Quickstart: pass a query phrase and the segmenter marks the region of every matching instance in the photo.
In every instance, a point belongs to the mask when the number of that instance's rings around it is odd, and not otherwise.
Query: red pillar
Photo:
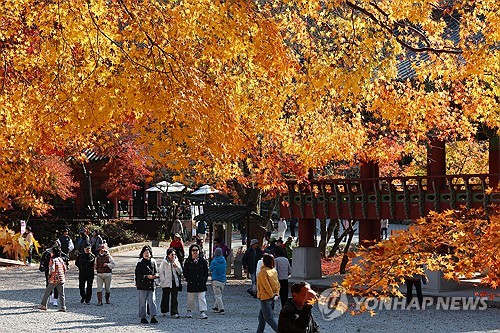
[[[495,135],[489,139],[489,174],[500,174],[500,142],[499,137]],[[489,187],[494,188],[498,186],[499,179],[497,175],[489,178]]]
[[[427,176],[446,176],[446,157],[445,142],[435,139],[431,139],[430,146],[427,152]],[[437,188],[440,188],[445,185],[444,179],[443,179],[436,182]]]
[[[380,220],[376,219],[367,219],[359,221],[359,244],[367,247],[381,240],[381,234],[380,230],[381,228],[381,224]]]
[[[316,231],[316,223],[314,219],[299,219],[298,229],[299,247],[315,247],[314,236],[314,235]]]
[[[378,164],[370,161],[371,162],[367,162],[360,165],[360,178],[378,178],[379,176],[379,169]],[[368,190],[372,190],[372,182],[363,182],[363,187]]]
[[[368,246],[376,242],[379,242],[381,238],[380,233],[380,220],[376,219],[361,219],[359,222],[359,244],[364,246]],[[360,176],[364,191],[373,191],[373,183],[371,180],[363,181],[363,178],[379,178],[379,169],[378,164],[372,162],[368,162],[360,165]]]

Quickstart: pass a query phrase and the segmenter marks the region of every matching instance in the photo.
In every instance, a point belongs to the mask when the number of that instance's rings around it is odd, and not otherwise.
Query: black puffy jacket
[[[242,260],[242,262],[243,268],[248,270],[248,272],[252,274],[256,272],[256,269],[258,261],[262,258],[263,254],[260,248],[253,249],[251,246],[244,254]]]
[[[196,263],[192,258],[188,257],[185,262],[183,269],[183,273],[185,278],[187,282],[187,292],[203,292],[208,290],[206,285],[208,278],[208,263],[203,257],[199,257]]]
[[[156,262],[152,257],[149,261],[143,258],[139,260],[136,266],[135,273],[135,278],[136,286],[138,290],[154,290],[155,286],[155,280],[146,278],[149,275],[157,275],[158,271]]]
[[[89,276],[94,275],[94,270],[95,262],[96,258],[94,254],[90,253],[85,253],[85,252],[80,254],[77,258],[75,262],[75,264],[79,269],[79,274],[82,276]]]

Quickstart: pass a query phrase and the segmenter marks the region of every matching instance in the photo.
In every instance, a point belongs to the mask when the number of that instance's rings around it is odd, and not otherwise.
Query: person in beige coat
[[[182,267],[176,255],[176,250],[173,248],[169,248],[166,253],[166,257],[162,261],[159,270],[159,282],[162,289],[162,298],[160,307],[163,317],[170,311],[170,315],[175,318],[179,318],[178,303],[177,296],[178,298],[178,292],[182,290],[181,279],[182,271]]]

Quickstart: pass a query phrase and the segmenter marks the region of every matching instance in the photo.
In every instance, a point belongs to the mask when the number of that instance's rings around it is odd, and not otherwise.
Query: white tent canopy
[[[162,188],[160,187],[155,186],[151,187],[147,189],[146,188],[146,192],[162,192]]]
[[[201,195],[208,194],[219,193],[220,191],[209,185],[206,185],[202,186],[198,189],[191,194],[193,195]]]
[[[155,186],[151,187],[146,190],[148,192],[157,192],[170,193],[174,193],[183,191],[186,187],[181,183],[177,182],[173,183],[170,183],[166,181],[162,181],[160,182],[155,184]],[[187,191],[191,191],[191,189],[187,187]]]

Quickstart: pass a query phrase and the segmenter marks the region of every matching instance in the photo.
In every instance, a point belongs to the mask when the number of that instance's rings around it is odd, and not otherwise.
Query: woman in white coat
[[[159,278],[160,286],[162,289],[161,311],[164,316],[170,311],[170,315],[175,318],[179,318],[178,305],[178,292],[182,290],[181,280],[182,270],[182,266],[177,258],[175,249],[169,248],[166,253],[166,257],[162,261],[159,270]]]
[[[280,239],[284,241],[285,233],[287,229],[287,223],[285,219],[281,217],[278,223],[278,239]]]

